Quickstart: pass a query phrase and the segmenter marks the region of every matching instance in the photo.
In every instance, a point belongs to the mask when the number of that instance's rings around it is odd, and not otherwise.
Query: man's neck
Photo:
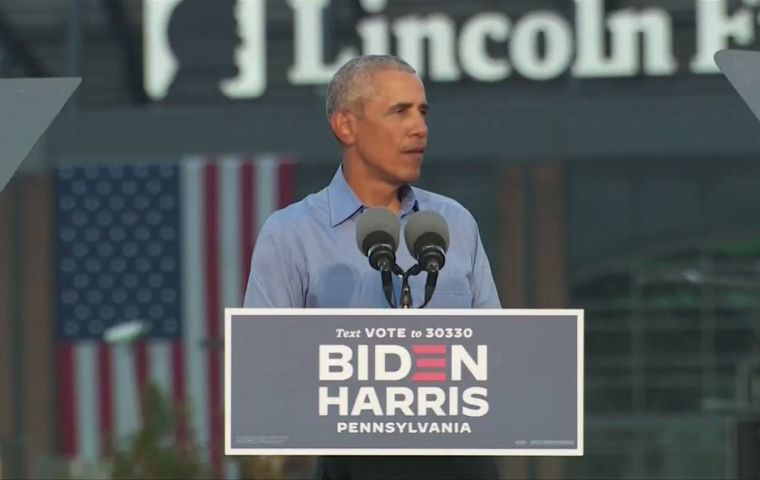
[[[401,209],[401,201],[399,197],[399,191],[400,185],[393,185],[376,178],[364,171],[359,167],[357,169],[353,163],[344,161],[343,166],[343,174],[348,185],[360,201],[365,205],[369,207],[385,207],[397,214]]]

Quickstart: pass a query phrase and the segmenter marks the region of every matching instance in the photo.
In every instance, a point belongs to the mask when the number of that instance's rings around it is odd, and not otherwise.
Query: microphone
[[[427,278],[425,288],[425,300],[421,308],[425,307],[431,299],[435,289],[439,272],[445,263],[445,257],[449,244],[449,231],[446,221],[439,213],[432,211],[419,211],[411,216],[405,227],[405,239],[407,247],[411,255],[418,263],[420,269],[427,272]]]
[[[370,266],[381,272],[382,286],[386,300],[391,307],[396,308],[393,299],[393,292],[392,275],[396,262],[395,252],[398,246],[400,226],[397,216],[389,209],[382,207],[373,207],[368,209],[358,217],[356,228],[356,238],[359,249],[369,260]]]
[[[405,227],[405,240],[408,249],[413,258],[417,260],[422,270],[430,273],[439,271],[445,263],[445,254],[448,248],[449,240],[449,231],[446,221],[439,213],[432,211],[420,211],[411,215]]]

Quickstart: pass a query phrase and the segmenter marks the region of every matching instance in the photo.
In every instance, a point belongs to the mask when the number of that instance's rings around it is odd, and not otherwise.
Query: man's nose
[[[428,129],[425,116],[421,112],[417,114],[414,124],[412,134],[422,138],[426,138],[428,134]]]

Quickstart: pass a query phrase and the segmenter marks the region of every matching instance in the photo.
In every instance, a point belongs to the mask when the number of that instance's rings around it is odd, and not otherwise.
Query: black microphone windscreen
[[[364,211],[359,217],[357,221],[356,232],[357,245],[364,255],[368,255],[368,250],[375,244],[380,242],[385,243],[392,242],[391,246],[394,252],[398,245],[399,235],[400,228],[398,218],[391,210],[383,207],[372,207]]]
[[[446,252],[449,245],[449,230],[446,222],[442,215],[433,211],[419,211],[411,215],[405,227],[404,235],[407,247],[412,257],[416,259],[424,243],[434,243]]]

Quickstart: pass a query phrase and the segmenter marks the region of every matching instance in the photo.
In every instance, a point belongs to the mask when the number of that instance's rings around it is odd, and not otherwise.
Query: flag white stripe
[[[180,168],[182,249],[182,313],[184,333],[187,403],[192,415],[190,421],[191,429],[196,435],[196,442],[200,446],[204,460],[208,460],[209,430],[209,407],[207,381],[207,365],[203,346],[205,337],[206,290],[204,268],[205,255],[203,245],[204,232],[202,222],[205,210],[203,198],[203,162],[195,157]]]
[[[220,237],[218,257],[221,261],[220,270],[222,308],[242,306],[241,270],[242,264],[240,256],[242,231],[240,227],[241,219],[241,195],[240,184],[241,164],[240,160],[234,157],[227,157],[221,162],[220,189]],[[221,347],[217,352],[220,361],[219,365],[224,366],[224,351]],[[219,378],[219,391],[224,392],[224,376],[223,371]]]
[[[221,215],[220,248],[219,257],[221,261],[221,267],[220,271],[222,284],[221,288],[223,307],[242,307],[241,291],[241,273],[242,261],[240,257],[241,247],[241,230],[240,226],[241,198],[240,183],[241,163],[238,159],[228,158],[221,163],[221,178],[220,199]]]
[[[78,448],[81,458],[88,462],[97,462],[100,457],[99,407],[100,402],[98,385],[97,364],[97,345],[93,342],[81,342],[83,343],[74,348],[75,356],[75,380],[77,400],[77,407],[76,416],[79,430],[78,435]]]
[[[153,340],[148,343],[148,353],[149,373],[150,379],[159,389],[164,394],[165,398],[172,398],[172,390],[171,365],[172,359],[170,342],[162,340]]]
[[[257,157],[256,169],[257,171],[255,188],[257,219],[256,217],[257,226],[256,231],[259,232],[267,218],[277,209],[278,173],[278,162],[275,156],[268,155]]]
[[[139,399],[135,363],[135,352],[133,343],[115,344],[111,347],[112,377],[112,393],[114,404],[115,437],[117,447],[124,447],[135,432],[139,429],[140,421]]]

